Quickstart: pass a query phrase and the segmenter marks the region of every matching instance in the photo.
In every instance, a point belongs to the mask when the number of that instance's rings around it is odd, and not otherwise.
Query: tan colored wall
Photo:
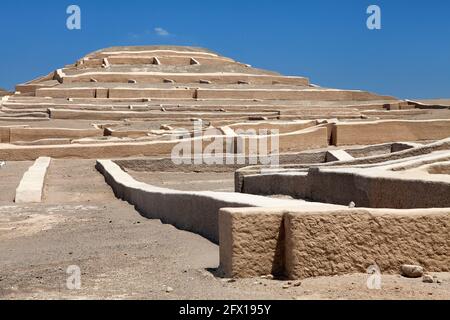
[[[22,129],[28,127],[28,125],[18,125],[14,126],[1,126],[0,129],[0,143],[10,143],[10,135],[11,129]]]
[[[212,74],[208,73],[202,74],[163,73],[156,74],[154,73],[125,73],[103,72],[94,72],[92,73],[82,74],[64,77],[63,83],[89,82],[91,78],[95,78],[100,82],[106,82],[127,83],[129,79],[133,79],[140,83],[162,83],[164,79],[170,79],[182,84],[197,83],[201,80],[205,80],[210,81],[215,84],[235,84],[239,81],[246,81],[252,84],[265,85],[271,84],[275,82],[288,85],[308,85],[309,81],[307,78],[297,77],[288,77],[265,75],[231,74]]]
[[[286,195],[300,199],[305,199],[309,197],[310,193],[307,172],[303,173],[298,173],[274,174],[266,173],[268,174],[249,175],[245,176],[240,192],[244,193],[260,195]]]
[[[297,151],[301,151],[309,149],[323,148],[328,146],[328,137],[326,128],[308,128],[303,130],[295,132],[282,134],[278,135],[279,148],[275,148],[275,153],[280,153]],[[246,154],[249,154],[250,146],[259,146],[260,141],[267,141],[268,144],[267,151],[270,151],[272,147],[272,142],[274,142],[270,136],[240,136],[236,138],[237,140],[237,152],[242,153],[244,149]]]
[[[109,89],[109,98],[153,98],[176,99],[190,99],[194,98],[195,93],[195,89],[139,89],[119,88]]]
[[[43,194],[44,190],[45,179],[47,174],[47,171],[51,161],[51,159],[47,157],[43,157],[36,160],[34,164],[25,172],[21,180],[19,185],[16,190],[15,201],[17,203],[38,203],[42,201]]]
[[[412,176],[407,174],[401,174],[385,173],[381,170],[368,174],[363,170],[357,171],[347,170],[328,170],[325,168],[309,169],[308,180],[310,193],[308,198],[315,201],[345,205],[353,201],[360,207],[409,209],[412,208],[433,208],[450,207],[450,183],[443,181],[433,181],[431,177],[424,176],[417,178],[417,173]]]
[[[221,118],[243,120],[248,119],[248,117],[256,114],[251,112],[245,113],[246,112],[238,113],[229,113],[199,112],[201,113],[193,112],[161,112],[158,110],[148,112],[142,111],[100,111],[82,110],[60,109],[49,109],[51,119],[63,119],[106,120],[140,119],[146,119],[171,120],[175,119],[182,120],[187,120],[193,118],[199,118],[203,120],[216,120]],[[271,118],[277,118],[277,112],[268,112],[266,113],[260,113],[255,115],[264,116]]]
[[[191,65],[191,59],[193,58],[203,65],[216,65],[230,63],[234,63],[230,59],[218,57],[214,57],[209,58],[196,55],[191,56],[189,55],[162,55],[134,56],[121,55],[119,56],[112,56],[108,57],[109,62],[113,65],[139,65],[152,64],[155,56],[156,56],[163,65]]]
[[[384,210],[379,211],[367,210],[349,210],[326,213],[288,213],[285,218],[286,240],[286,272],[288,277],[292,279],[299,279],[318,276],[328,276],[360,272],[365,273],[368,267],[376,263],[383,273],[398,273],[402,264],[414,264],[423,266],[428,272],[450,272],[450,209],[443,210],[416,210],[406,211]]]
[[[36,96],[39,97],[65,98],[95,98],[96,94],[96,88],[71,88],[67,89],[59,88],[43,88],[36,90]]]
[[[384,143],[388,142],[405,141],[436,140],[442,139],[450,137],[450,120],[394,120],[388,121],[367,122],[357,123],[339,123],[334,126],[333,133],[333,139],[332,143],[337,146],[346,145],[363,145]]]
[[[103,161],[97,161],[96,167],[105,177],[106,182],[111,186],[117,196],[133,205],[145,216],[152,219],[159,219],[164,223],[169,223],[180,229],[197,233],[216,243],[219,241],[219,209],[225,207],[252,207],[259,206],[266,207],[274,205],[285,206],[297,206],[301,204],[300,201],[272,199],[250,195],[219,192],[194,192],[180,191],[156,187],[143,183],[137,181],[125,172],[117,165],[108,159]]]
[[[229,278],[240,277],[250,277],[273,274],[278,275],[284,275],[284,244],[285,242],[284,235],[283,212],[279,210],[261,209],[253,209],[248,211],[240,209],[227,209],[220,210],[219,218],[220,267],[222,274]]]
[[[86,159],[103,159],[120,158],[136,156],[166,156],[171,155],[175,146],[181,146],[181,140],[175,140],[173,141],[158,141],[126,143],[109,143],[85,144],[57,145],[35,146],[21,146],[9,145],[0,149],[0,159],[10,161],[18,161],[35,160],[40,157],[45,156],[57,159],[71,158]],[[190,143],[192,152],[194,152],[196,140],[202,145],[202,152],[205,148],[213,143],[215,138],[223,138],[223,152],[230,151],[226,148],[233,145],[231,141],[227,142],[226,138],[222,136],[220,137],[210,136],[183,140],[188,146]]]
[[[10,142],[12,143],[20,141],[33,141],[45,139],[56,138],[65,138],[74,139],[90,137],[96,137],[103,136],[103,130],[93,129],[77,129],[43,128],[10,128]]]
[[[114,52],[106,51],[95,53],[89,56],[96,58],[105,58],[125,56],[130,57],[139,57],[144,55],[147,56],[167,56],[192,57],[196,58],[199,57],[207,57],[217,59],[228,59],[233,62],[230,58],[221,57],[216,54],[204,52],[190,51],[163,50],[143,50],[141,51],[116,51]]]
[[[393,209],[344,209],[335,207],[309,208],[300,206],[295,209],[283,208],[228,208],[220,210],[219,221],[221,271],[227,277],[253,277],[270,274],[285,275],[292,279],[300,279],[319,276],[329,276],[361,272],[365,273],[370,265],[377,263],[383,273],[397,273],[402,264],[420,264],[429,272],[450,272],[450,235],[448,231],[450,226],[450,209],[397,210]]]
[[[278,130],[279,134],[299,131],[314,126],[318,123],[314,120],[310,121],[283,122],[256,122],[238,123],[227,126],[235,131],[240,130],[244,131],[251,130],[255,130],[258,135],[260,130]]]
[[[0,143],[9,143],[10,141],[10,128],[8,127],[0,127]]]
[[[385,99],[389,97],[378,96],[367,92],[359,91],[331,90],[310,89],[306,90],[286,90],[278,89],[280,90],[246,89],[241,90],[233,89],[199,89],[196,96],[200,99],[251,99],[274,100],[356,100],[370,100]]]

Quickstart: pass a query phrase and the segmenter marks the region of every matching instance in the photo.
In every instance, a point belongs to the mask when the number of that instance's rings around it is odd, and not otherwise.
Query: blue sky
[[[307,76],[314,83],[330,87],[353,89],[362,89],[405,98],[421,98],[450,97],[450,0],[430,0],[426,1],[410,0],[318,0],[312,1],[290,0],[229,0],[215,1],[207,0],[175,1],[130,0],[126,1],[86,0],[44,0],[38,1],[2,0],[0,25],[2,45],[0,49],[0,87],[11,89],[15,84],[27,81],[70,63],[90,52],[105,47],[120,45],[141,45],[168,44],[202,46],[245,63],[285,74]],[[66,8],[73,3],[81,7],[82,13],[82,30],[69,31],[66,27]],[[379,5],[382,11],[382,30],[371,31],[366,26],[366,8],[372,4]]]

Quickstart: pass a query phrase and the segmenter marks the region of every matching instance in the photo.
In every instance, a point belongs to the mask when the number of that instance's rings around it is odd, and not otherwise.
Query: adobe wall
[[[352,149],[346,149],[348,153],[354,156],[361,156],[361,152],[365,153],[369,152],[374,154],[366,157],[356,158],[352,160],[333,163],[325,163],[325,152],[317,152],[310,153],[306,152],[298,154],[299,160],[286,164],[281,164],[277,172],[282,172],[304,170],[314,167],[332,167],[355,166],[378,164],[383,162],[400,160],[410,157],[414,157],[429,154],[433,152],[450,149],[450,138],[446,138],[432,143],[416,147],[393,153],[387,153],[383,150],[391,150],[392,144]],[[262,170],[266,168],[265,166],[257,165],[243,168],[238,170],[235,175],[235,188],[236,192],[241,192],[245,176],[249,175],[260,174]]]
[[[246,81],[252,84],[261,85],[270,85],[274,82],[286,85],[294,85],[307,86],[309,82],[308,78],[298,77],[289,77],[266,75],[237,74],[191,73],[186,74],[178,73],[151,73],[139,72],[135,73],[105,72],[90,72],[67,76],[63,77],[63,83],[70,83],[89,82],[91,78],[95,78],[98,82],[121,83],[127,83],[129,79],[133,79],[140,83],[163,83],[163,79],[170,79],[180,84],[197,83],[201,80],[210,81],[215,84],[236,84],[240,81]]]
[[[51,119],[66,119],[89,120],[112,120],[135,119],[153,119],[164,120],[171,119],[184,120],[192,118],[200,118],[203,120],[214,120],[220,118],[242,120],[246,120],[252,114],[251,112],[247,113],[222,113],[224,114],[209,112],[202,113],[190,112],[168,112],[152,111],[148,112],[144,111],[101,111],[61,109],[56,109],[50,108],[49,111]],[[258,113],[257,115],[264,116],[270,118],[277,118],[277,112]]]
[[[278,173],[272,174],[270,173],[254,175],[249,175],[245,176],[241,191],[243,193],[261,195],[287,195],[294,198],[303,199],[308,198],[310,193],[309,188],[307,172],[294,172],[292,173]]]
[[[329,276],[360,272],[365,273],[369,266],[377,263],[383,273],[398,273],[401,264],[417,264],[423,266],[429,272],[450,272],[450,235],[448,231],[450,226],[450,209],[397,210],[393,209],[362,209],[324,208],[320,210],[298,207],[297,209],[281,208],[226,208],[221,210],[219,215],[220,245],[220,268],[224,276],[232,278],[247,277],[255,277],[270,274],[296,279],[321,276]]]
[[[93,129],[74,129],[52,128],[10,128],[10,143],[21,141],[33,141],[45,139],[56,138],[63,138],[74,139],[90,137],[99,137],[103,136],[103,130]]]
[[[333,127],[332,144],[337,146],[348,145],[364,145],[384,143],[388,142],[407,141],[434,140],[444,139],[450,136],[450,120],[388,120],[384,121],[367,122],[355,123],[338,123]]]
[[[120,88],[110,88],[109,91],[109,98],[147,98],[170,99],[194,99],[196,90],[191,88],[187,89],[148,89],[150,88],[142,89]]]
[[[93,88],[43,88],[35,90],[36,97],[41,97],[64,98],[69,98],[67,97],[76,98],[95,98],[97,89]]]
[[[44,184],[47,173],[47,171],[51,161],[51,159],[47,157],[42,157],[37,159],[33,165],[26,171],[21,180],[19,185],[16,190],[15,201],[17,203],[38,203],[42,201],[43,192],[44,188]]]
[[[259,206],[263,207],[278,206],[297,206],[302,204],[302,201],[269,199],[264,197],[240,194],[217,192],[187,192],[155,187],[144,183],[138,182],[125,172],[116,164],[109,160],[98,160],[96,166],[97,170],[103,174],[107,183],[111,186],[117,197],[126,201],[135,206],[137,210],[150,219],[159,219],[164,223],[168,223],[180,229],[190,231],[199,234],[216,243],[219,241],[219,210],[224,207],[252,207]]]
[[[239,278],[267,275],[271,274],[279,276],[283,275],[285,271],[284,259],[285,253],[285,245],[284,223],[283,219],[284,213],[282,210],[273,209],[255,209],[247,210],[227,208],[220,210],[219,216],[220,271],[225,277],[232,278],[241,277]]]
[[[328,146],[328,136],[326,128],[316,128],[308,128],[300,131],[281,134],[277,136],[279,147],[274,149],[276,153],[280,153],[300,151],[308,149],[314,149],[323,148]],[[273,141],[271,136],[237,136],[237,152],[240,153],[245,152],[245,154],[250,154],[249,150],[252,150],[262,142],[267,141],[268,146],[267,151],[271,151]]]
[[[450,182],[438,181],[434,181],[425,177],[419,178],[411,178],[397,174],[384,174],[383,171],[375,171],[369,174],[358,170],[344,170],[334,169],[330,170],[319,168],[309,169],[308,180],[310,193],[308,198],[314,201],[346,205],[353,201],[359,207],[408,209],[413,208],[431,208],[450,207]]]
[[[197,90],[197,97],[200,99],[248,99],[277,100],[338,100],[336,101],[344,100],[348,101],[353,100],[372,100],[389,99],[389,97],[384,97],[361,91],[336,90],[326,89],[313,89],[297,90],[281,89],[275,90],[253,89],[244,89],[240,90],[234,89],[207,89],[201,88]]]
[[[380,211],[368,210],[349,210],[326,213],[289,213],[285,216],[286,244],[286,275],[292,279],[300,279],[319,276],[328,276],[352,273],[365,273],[368,267],[376,263],[383,273],[398,273],[401,265],[406,264],[420,265],[428,272],[450,272],[450,209],[434,210],[436,209],[400,211],[385,209]]]
[[[279,134],[299,131],[311,127],[316,126],[317,121],[313,120],[305,120],[307,121],[285,122],[267,122],[269,121],[246,123],[238,123],[229,125],[228,127],[235,131],[241,130],[242,131],[255,130],[257,135],[262,130],[278,130]]]
[[[182,147],[186,150],[190,147],[193,153],[196,145],[202,146],[202,151],[205,151],[206,147],[211,145],[215,138],[222,139],[223,143],[221,146],[224,153],[231,151],[232,141],[227,141],[227,138],[220,136],[207,136],[209,137],[180,140],[140,142],[116,143],[101,142],[97,144],[73,144],[67,145],[21,146],[9,145],[0,149],[0,159],[10,161],[14,160],[17,161],[34,160],[45,155],[56,159],[71,158],[86,159],[133,157],[134,156],[157,156],[166,155],[170,156],[175,146]]]

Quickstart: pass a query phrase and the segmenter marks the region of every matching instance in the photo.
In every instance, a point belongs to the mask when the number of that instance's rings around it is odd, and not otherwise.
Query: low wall
[[[399,210],[391,209],[345,209],[336,207],[319,210],[275,208],[230,208],[222,209],[219,214],[220,230],[220,255],[221,271],[225,277],[255,277],[270,274],[296,279],[320,276],[329,276],[359,272],[366,273],[367,268],[376,263],[383,273],[398,273],[402,264],[419,264],[430,272],[450,272],[450,236],[448,232],[450,225],[450,209]]]
[[[379,96],[366,92],[360,91],[340,90],[322,89],[324,90],[316,89],[295,90],[283,89],[274,90],[254,89],[244,89],[240,90],[236,89],[204,89],[202,88],[197,90],[197,99],[248,99],[277,100],[334,100],[338,101],[343,100],[347,101],[356,100],[377,100],[394,99],[389,97]]]
[[[263,117],[278,118],[278,112],[266,112],[252,113],[251,111],[247,112],[233,112],[226,113],[204,112],[176,112],[146,111],[110,111],[112,110],[99,111],[66,109],[55,109],[49,109],[51,119],[65,119],[88,120],[113,120],[138,119],[171,120],[184,120],[192,118],[200,118],[204,120],[230,119],[245,120],[254,115]]]
[[[0,143],[9,143],[10,141],[10,132],[12,128],[24,128],[29,126],[27,125],[19,125],[15,126],[0,126]]]
[[[430,209],[424,210],[398,211],[394,210],[349,210],[326,213],[288,213],[285,217],[286,243],[286,275],[292,279],[300,279],[319,276],[328,276],[352,273],[365,273],[368,267],[374,264],[378,265],[383,273],[399,273],[400,266],[404,264],[421,265],[428,272],[450,272],[450,209],[440,210]]]
[[[245,152],[245,154],[250,154],[250,150],[253,153],[259,150],[259,146],[261,143],[268,148],[263,154],[272,150],[276,153],[282,153],[300,151],[311,149],[328,148],[328,132],[326,128],[322,127],[312,127],[314,128],[309,128],[299,131],[272,136],[237,136],[237,152],[240,153]],[[279,145],[275,145],[276,141]]]
[[[450,137],[442,140],[393,153],[389,153],[393,145],[390,144],[353,149],[345,149],[349,154],[356,157],[361,157],[346,161],[325,163],[325,153],[321,152],[317,154],[319,161],[316,161],[314,157],[315,153],[310,153],[306,152],[298,154],[299,160],[288,164],[281,164],[279,168],[276,172],[272,168],[272,173],[291,172],[301,170],[306,170],[312,167],[333,167],[356,166],[367,166],[390,161],[395,161],[407,158],[430,154],[434,152],[450,149]],[[235,185],[236,192],[241,192],[245,176],[250,175],[259,174],[263,170],[269,167],[258,165],[241,168],[236,172]],[[371,154],[370,156],[362,157],[367,152]]]
[[[75,129],[53,128],[10,128],[10,142],[12,143],[20,141],[33,141],[45,139],[58,138],[75,139],[91,137],[99,137],[103,136],[103,130],[93,129]]]
[[[183,157],[192,153],[197,154],[197,150],[202,153],[213,145],[218,153],[226,153],[231,151],[234,142],[223,136],[206,136],[192,139],[161,141],[118,143],[110,142],[103,142],[82,145],[78,144],[64,145],[24,146],[8,145],[0,149],[0,159],[10,161],[17,161],[34,160],[43,156],[47,156],[58,159],[64,158],[93,159],[104,158],[102,159],[141,156],[171,156],[173,152],[175,156]],[[215,143],[216,140],[221,143]]]
[[[304,199],[308,197],[310,192],[309,191],[308,177],[307,172],[301,173],[302,172],[297,173],[279,173],[269,174],[271,173],[256,175],[251,175],[245,176],[241,191],[242,193],[261,195],[287,195],[299,199]]]
[[[435,181],[430,177],[409,178],[405,175],[387,172],[381,170],[335,169],[330,170],[319,168],[309,169],[308,180],[310,194],[308,198],[314,201],[346,205],[353,201],[359,207],[408,209],[415,208],[435,208],[450,207],[450,182],[440,181]]]
[[[35,162],[25,173],[16,191],[15,202],[18,203],[34,203],[41,202],[42,200],[45,179],[47,172],[47,170],[50,164],[51,159],[47,157],[43,157],[36,160]]]
[[[141,89],[119,88],[109,89],[109,98],[140,98],[138,97],[147,98],[170,99],[191,99],[195,97],[196,90],[192,88],[186,89]]]
[[[220,209],[226,207],[264,207],[281,206],[292,207],[301,205],[305,202],[292,200],[279,200],[256,196],[241,194],[214,192],[187,192],[155,187],[144,183],[138,182],[125,172],[116,164],[109,160],[98,160],[96,166],[97,170],[103,174],[107,183],[111,186],[117,197],[129,202],[130,204],[134,205],[139,212],[148,218],[155,219],[159,219],[164,223],[171,224],[180,229],[197,233],[216,243],[219,241],[219,231],[218,214]]]
[[[36,97],[42,97],[63,98],[96,98],[96,88],[42,88],[40,89],[36,89],[35,92]]]
[[[134,72],[130,73],[110,72],[90,72],[76,75],[64,76],[63,83],[89,82],[92,77],[100,82],[119,83],[127,83],[129,79],[133,79],[140,83],[163,83],[164,79],[170,79],[180,84],[195,83],[199,83],[201,79],[216,84],[235,84],[239,81],[244,81],[258,85],[267,85],[275,82],[286,85],[300,85],[307,86],[309,82],[308,78],[294,77],[287,77],[267,75],[234,74],[216,73],[191,73],[187,74],[177,73],[156,73]],[[190,58],[186,58],[186,62],[190,62]],[[110,59],[111,64],[115,60]],[[163,65],[165,61],[161,61]]]
[[[281,121],[273,122],[268,121],[251,123],[247,122],[248,123],[240,123],[232,124],[227,126],[236,132],[245,132],[250,130],[254,130],[258,135],[260,132],[260,130],[277,130],[280,134],[294,132],[302,130],[311,127],[316,126],[317,121],[313,120],[306,121],[285,122]]]
[[[362,145],[377,144],[389,142],[406,141],[437,140],[444,139],[450,136],[450,120],[390,120],[385,121],[366,122],[354,123],[338,123],[333,126],[332,144],[337,146],[348,145]]]

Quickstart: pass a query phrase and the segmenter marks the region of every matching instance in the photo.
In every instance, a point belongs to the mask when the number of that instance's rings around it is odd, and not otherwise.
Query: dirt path
[[[26,161],[27,162],[6,162],[6,165],[0,169],[0,205],[8,205],[14,202],[15,196],[15,192],[26,170],[34,163]]]
[[[128,204],[118,200],[94,168],[94,161],[63,161],[52,161],[47,182],[45,202],[39,205],[0,205],[0,298],[5,299],[188,299],[320,299],[379,298],[450,299],[450,274],[438,274],[443,284],[425,284],[419,279],[406,279],[399,276],[382,276],[382,290],[368,290],[366,286],[367,275],[353,275],[302,280],[301,286],[283,289],[287,282],[262,279],[248,279],[233,281],[217,278],[212,273],[219,263],[218,247],[200,236],[179,230],[155,220],[149,220],[142,217]],[[72,265],[79,266],[81,271],[81,290],[70,290],[66,289],[67,268]],[[174,289],[171,293],[166,292],[168,286]]]
[[[209,172],[201,173],[164,172],[139,172],[128,170],[128,173],[134,178],[139,181],[154,185],[155,186],[185,191],[207,191],[230,192],[234,192],[234,172],[224,173],[213,173]]]

